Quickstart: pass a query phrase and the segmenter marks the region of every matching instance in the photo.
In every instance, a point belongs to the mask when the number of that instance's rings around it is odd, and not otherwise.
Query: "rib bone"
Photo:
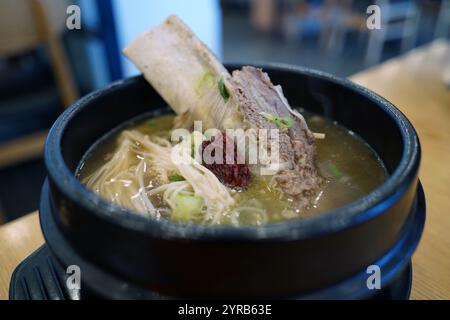
[[[227,89],[231,95],[227,101],[222,97],[218,88],[218,82],[221,77],[226,87],[230,88],[229,80],[230,74],[215,56],[193,33],[178,17],[171,15],[162,24],[140,35],[124,49],[124,54],[143,72],[144,76],[176,113],[185,126],[190,126],[193,119],[203,121],[203,128],[215,128],[222,129],[242,127],[242,118],[238,110],[237,102],[232,94],[232,90]]]

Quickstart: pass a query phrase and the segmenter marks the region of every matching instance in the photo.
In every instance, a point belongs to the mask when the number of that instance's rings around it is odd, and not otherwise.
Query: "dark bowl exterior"
[[[74,172],[81,158],[91,145],[102,136],[125,121],[151,110],[156,114],[165,110],[165,103],[141,76],[124,80],[84,97],[67,110],[57,121],[50,131],[45,148],[45,160],[48,172],[49,190],[42,202],[48,201],[51,219],[66,243],[79,256],[101,270],[142,288],[175,297],[292,297],[329,287],[358,274],[387,255],[403,237],[415,204],[420,157],[420,148],[417,136],[411,124],[392,104],[368,90],[347,81],[319,72],[297,67],[274,65],[262,66],[275,84],[281,84],[290,103],[336,120],[365,139],[384,161],[390,176],[382,185],[366,196],[345,206],[315,217],[258,227],[209,227],[146,219],[107,202],[85,188],[75,177]],[[416,240],[405,253],[408,260],[417,244]],[[59,243],[49,243],[50,248],[57,247]],[[239,65],[227,65],[232,70]]]

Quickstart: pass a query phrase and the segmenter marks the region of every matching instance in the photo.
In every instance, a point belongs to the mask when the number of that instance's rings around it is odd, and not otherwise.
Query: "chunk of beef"
[[[286,195],[298,201],[300,205],[307,205],[309,197],[317,191],[322,181],[315,167],[314,159],[315,139],[302,116],[294,111],[288,104],[279,86],[274,86],[267,74],[260,69],[248,66],[232,72],[232,83],[235,94],[239,102],[240,110],[247,123],[254,129],[279,129],[279,150],[280,160],[288,164],[286,168],[276,173],[275,177],[278,184]],[[290,117],[294,120],[290,128],[278,128],[276,123],[267,118],[267,114],[277,117]]]

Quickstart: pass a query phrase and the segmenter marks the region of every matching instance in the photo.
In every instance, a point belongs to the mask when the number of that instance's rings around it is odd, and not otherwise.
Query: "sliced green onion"
[[[155,122],[154,121],[151,121],[147,122],[147,127],[151,128],[155,128],[157,126]]]
[[[330,163],[329,166],[330,172],[337,178],[341,178],[343,175],[341,171],[332,163]]]
[[[219,91],[225,102],[229,101],[230,95],[227,88],[226,88],[223,77],[220,77],[219,82],[218,80],[218,85]]]
[[[174,182],[181,181],[185,181],[185,178],[182,176],[176,173],[174,173],[168,176],[169,180]]]
[[[292,118],[288,116],[284,117],[279,117],[263,112],[259,113],[267,120],[270,122],[271,122],[281,129],[288,129],[292,127],[294,122]]]
[[[291,128],[293,125],[293,119],[291,117],[287,116],[285,117],[283,117],[279,118],[280,123],[279,128],[281,124],[281,126],[284,128]]]
[[[181,192],[175,196],[174,202],[175,206],[172,213],[171,218],[176,221],[184,222],[188,222],[197,216],[202,213],[202,210],[204,206],[204,200],[202,197],[196,196],[191,193],[185,193]]]
[[[201,94],[201,89],[203,85],[207,87],[207,88],[211,88],[214,84],[214,74],[209,70],[205,70],[197,79],[194,88],[197,95],[200,96]]]

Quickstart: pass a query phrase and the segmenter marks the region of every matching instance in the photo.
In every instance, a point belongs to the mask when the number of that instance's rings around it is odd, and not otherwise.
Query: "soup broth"
[[[257,225],[297,218],[303,218],[325,212],[331,209],[345,205],[369,193],[387,178],[387,172],[377,154],[358,136],[335,122],[314,114],[303,113],[311,130],[325,134],[325,139],[316,139],[316,165],[324,181],[318,193],[314,195],[312,205],[302,210],[297,209],[293,200],[286,197],[271,181],[271,177],[252,175],[248,187],[244,190],[229,190],[233,201],[232,209],[222,215],[218,224],[229,225]],[[149,208],[154,206],[155,218],[177,220],[164,200],[164,191],[151,193],[161,186],[157,173],[152,168],[152,164],[146,159],[147,155],[142,143],[131,138],[131,144],[126,151],[127,155],[117,161],[123,169],[104,173],[105,167],[118,153],[118,149],[124,147],[121,138],[124,132],[130,132],[149,137],[155,141],[168,141],[175,117],[169,114],[152,118],[148,118],[130,122],[123,127],[108,135],[91,148],[80,163],[77,174],[81,181],[105,199],[144,215]],[[190,217],[189,222],[205,223],[205,219],[198,212]],[[182,177],[175,176],[173,185],[183,187]],[[102,185],[92,183],[99,175],[103,175]],[[150,202],[142,198],[142,192],[146,193]],[[199,199],[188,198],[190,205]],[[141,171],[141,179],[134,174]]]

